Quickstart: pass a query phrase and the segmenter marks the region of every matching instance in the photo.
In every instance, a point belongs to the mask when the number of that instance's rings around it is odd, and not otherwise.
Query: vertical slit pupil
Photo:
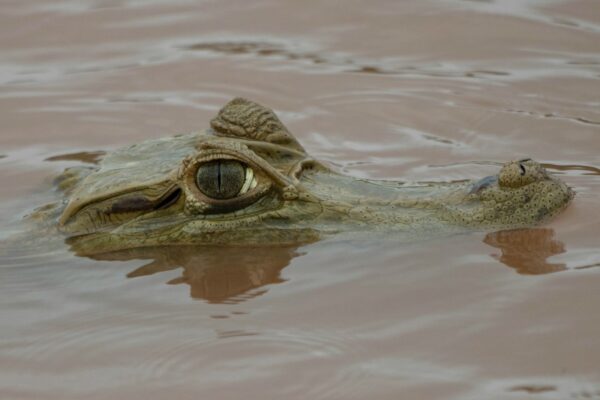
[[[218,168],[217,175],[217,183],[218,193],[221,194],[223,189],[221,180],[222,178],[222,173],[221,169],[222,165],[222,162],[218,162],[217,165],[217,170]]]
[[[219,199],[230,199],[236,197],[239,193],[243,186],[245,178],[245,165],[238,161],[227,159],[209,161],[200,165],[196,175],[196,183],[200,191],[210,198]]]

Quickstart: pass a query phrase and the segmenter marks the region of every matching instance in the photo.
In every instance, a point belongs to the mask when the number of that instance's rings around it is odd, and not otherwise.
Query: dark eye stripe
[[[158,203],[154,205],[154,209],[158,210],[163,209],[165,209],[175,204],[181,195],[181,189],[177,188],[166,196]]]
[[[142,195],[136,194],[126,196],[118,199],[111,205],[109,213],[114,214],[118,213],[137,212],[148,211],[168,208],[170,206],[174,204],[179,198],[181,194],[181,189],[175,188],[168,192],[161,198],[153,201]]]
[[[126,197],[117,200],[116,202],[111,205],[110,213],[120,213],[140,211],[148,210],[153,208],[153,203],[145,197],[138,195]]]

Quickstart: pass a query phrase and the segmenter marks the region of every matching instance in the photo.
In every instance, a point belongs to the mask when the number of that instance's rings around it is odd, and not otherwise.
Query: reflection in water
[[[510,389],[510,391],[515,392],[525,392],[531,394],[536,394],[555,391],[557,390],[557,387],[553,385],[518,385],[520,386],[515,386]]]
[[[251,54],[264,57],[270,57],[275,56],[284,57],[290,60],[300,60],[309,61],[315,64],[320,64],[326,61],[313,53],[295,51],[287,48],[282,43],[258,42],[236,41],[226,41],[224,42],[202,42],[184,47],[185,50],[202,51],[235,55],[246,54]]]
[[[136,269],[128,274],[129,278],[152,275],[161,272],[173,270],[182,267],[183,271],[181,276],[171,280],[167,284],[180,284],[184,283],[190,285],[190,297],[198,299],[204,299],[212,303],[235,303],[263,294],[266,290],[257,291],[253,290],[269,284],[280,283],[284,281],[280,276],[281,270],[286,267],[293,258],[300,255],[294,247],[213,247],[191,246],[170,246],[172,247],[142,248],[92,256],[96,259],[114,260],[152,259],[152,261]]]
[[[292,48],[289,44],[264,41],[244,41],[232,40],[230,41],[216,41],[200,42],[182,47],[183,50],[230,55],[248,55],[259,57],[284,58],[291,61],[305,62],[335,69],[341,72],[362,73],[384,75],[415,75],[439,77],[476,78],[505,77],[511,74],[505,71],[479,70],[451,71],[442,64],[412,65],[399,64],[395,58],[388,59],[384,58],[372,59],[353,59],[341,54],[337,54],[330,52],[326,54],[319,54]]]
[[[505,110],[507,112],[527,115],[538,118],[543,118],[560,119],[584,124],[589,125],[600,125],[600,122],[586,118],[575,115],[547,113],[510,108]],[[577,165],[573,166],[577,168]],[[569,167],[568,165],[564,167]]]
[[[581,175],[600,175],[600,168],[588,165],[563,164],[562,165],[545,163],[544,166],[549,169],[553,169],[559,171],[564,171],[568,172],[575,171],[584,171]]]
[[[91,152],[80,152],[64,154],[59,155],[46,158],[45,161],[77,161],[90,164],[98,164],[102,158],[106,153],[105,151],[95,151]]]
[[[493,254],[492,256],[504,264],[512,268],[515,268],[518,273],[528,275],[535,275],[544,274],[562,271],[566,269],[565,263],[549,263],[546,261],[548,257],[566,252],[565,246],[562,242],[553,239],[554,235],[554,230],[549,228],[530,228],[526,229],[507,230],[490,233],[485,236],[483,242],[502,251],[501,255]]]

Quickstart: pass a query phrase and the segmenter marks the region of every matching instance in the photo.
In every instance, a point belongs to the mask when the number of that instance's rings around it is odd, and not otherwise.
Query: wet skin
[[[359,179],[341,175],[309,156],[271,110],[248,100],[236,98],[223,107],[205,132],[143,142],[106,155],[97,168],[69,168],[56,180],[64,195],[64,203],[37,211],[37,219],[54,220],[79,254],[92,254],[140,247],[174,245],[292,245],[310,242],[341,232],[375,232],[392,233],[400,239],[431,236],[473,230],[492,230],[525,227],[542,223],[563,210],[574,196],[573,191],[557,178],[551,175],[537,162],[527,159],[505,163],[496,176],[456,183],[408,183]]]

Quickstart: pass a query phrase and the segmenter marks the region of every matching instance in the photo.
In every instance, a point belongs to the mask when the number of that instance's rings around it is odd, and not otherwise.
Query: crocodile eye
[[[234,198],[245,193],[250,189],[255,187],[257,183],[252,169],[239,161],[227,159],[208,161],[200,165],[196,174],[196,184],[199,190],[205,195],[210,198],[221,200],[225,200]]]

